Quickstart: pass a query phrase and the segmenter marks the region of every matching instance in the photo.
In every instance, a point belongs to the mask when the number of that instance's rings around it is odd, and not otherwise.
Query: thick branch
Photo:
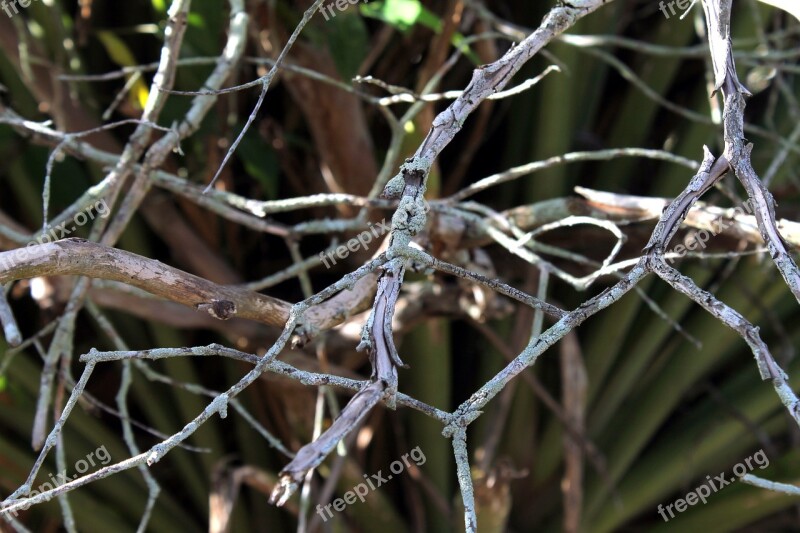
[[[52,243],[31,246],[21,249],[0,253],[0,283],[49,275],[78,275],[122,282],[174,302],[207,310],[213,317],[225,320],[234,316],[256,320],[275,327],[282,327],[288,321],[290,304],[274,298],[234,287],[219,285],[148,258],[81,239],[71,238]]]

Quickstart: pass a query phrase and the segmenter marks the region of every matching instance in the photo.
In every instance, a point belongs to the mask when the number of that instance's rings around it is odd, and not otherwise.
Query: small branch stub
[[[209,303],[200,303],[195,306],[198,311],[205,311],[214,318],[225,321],[236,315],[237,309],[234,302],[227,300],[213,300]]]

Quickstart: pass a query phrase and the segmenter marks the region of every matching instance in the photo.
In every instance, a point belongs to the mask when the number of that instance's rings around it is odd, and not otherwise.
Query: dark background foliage
[[[771,465],[755,474],[790,483],[800,479],[798,432],[769,385],[761,382],[750,351],[737,335],[654,278],[640,285],[665,316],[657,314],[635,291],[591,320],[540,359],[528,379],[514,381],[469,430],[479,504],[507,519],[509,531],[557,531],[563,526],[566,493],[581,493],[580,519],[584,530],[774,531],[795,529],[799,511],[793,499],[736,483],[665,524],[655,510],[763,448]],[[535,76],[557,60],[562,70],[517,96],[484,104],[445,152],[431,176],[429,198],[444,197],[481,178],[511,167],[573,151],[628,147],[655,148],[699,161],[703,144],[721,152],[721,126],[714,124],[700,7],[683,19],[664,17],[653,0],[617,0],[578,23],[569,34],[606,36],[607,42],[585,46],[569,40],[556,41],[517,75],[513,85]],[[390,133],[378,108],[363,104],[363,118],[347,115],[339,90],[287,72],[273,85],[258,118],[220,179],[219,187],[260,201],[332,191],[320,168],[340,164],[343,192],[366,194],[386,154]],[[0,14],[0,80],[4,104],[30,120],[47,120],[59,102],[42,96],[42,78],[31,78],[19,64],[44,65],[55,73],[102,73],[158,60],[163,40],[165,1],[81,2],[62,1],[35,3],[11,20]],[[418,445],[428,460],[418,473],[401,476],[338,516],[334,529],[361,531],[457,530],[459,497],[451,449],[438,424],[415,411],[377,409],[361,429],[339,474],[336,496]],[[327,22],[317,14],[288,60],[346,81],[360,72],[418,92],[454,48],[441,45],[447,22],[458,13],[461,34],[473,35],[490,29],[466,4],[455,0],[435,0],[407,24],[364,15],[388,12],[380,1],[348,11]],[[151,470],[162,487],[148,531],[207,530],[213,478],[240,466],[255,467],[261,477],[244,487],[233,511],[233,532],[295,529],[298,511],[268,505],[266,497],[285,461],[240,415],[211,420],[189,440],[206,453],[177,449]],[[256,280],[293,264],[283,239],[229,222],[188,201],[155,188],[118,246],[225,284]],[[409,369],[400,372],[401,390],[443,410],[452,410],[495,373],[529,341],[533,314],[514,305],[510,312],[481,324],[465,316],[425,316],[397,342]],[[798,126],[798,21],[776,9],[744,0],[736,2],[732,28],[741,77],[754,94],[748,104],[747,121],[786,139]],[[753,321],[798,386],[797,305],[767,256],[756,254],[738,257],[681,259],[680,270]],[[474,199],[498,211],[574,195],[574,186],[627,194],[673,197],[685,187],[693,172],[674,163],[637,158],[559,165],[479,194]],[[11,353],[0,338],[3,365],[0,386],[0,486],[6,495],[20,486],[35,457],[29,442],[42,362],[35,347]],[[0,124],[0,209],[30,233],[41,227],[45,165],[51,149]],[[252,325],[237,332],[175,327],[164,310],[150,320],[127,310],[99,304],[122,338],[134,349],[201,345],[216,341],[262,354],[278,330]],[[164,167],[197,184],[207,184],[253,107],[258,90],[222,95],[200,129]],[[293,450],[311,440],[317,391],[268,376],[243,393],[242,402],[260,423]],[[140,475],[134,469],[70,493],[80,531],[134,530],[148,495]],[[598,448],[602,462],[582,458],[585,479],[579,488],[564,489],[564,427],[536,391],[538,386],[560,402],[573,393],[562,358],[585,368],[587,388],[582,398],[585,438]],[[208,398],[135,372],[130,401],[131,417],[168,435],[203,410]],[[75,411],[65,430],[69,465],[103,444],[117,463],[128,456],[116,417],[89,404]],[[274,58],[309,2],[247,2],[251,20],[247,56]],[[181,58],[216,57],[226,38],[228,7],[222,0],[195,0]],[[29,281],[10,287],[10,300],[26,339],[62,313],[70,280],[47,278],[51,298],[31,298]],[[233,361],[176,359],[151,364],[170,379],[223,391],[249,368]],[[61,212],[104,175],[103,167],[69,155],[55,165],[49,215]],[[125,79],[63,84],[82,113],[96,122],[124,86]],[[601,261],[614,242],[607,233],[581,226],[550,232],[542,241]],[[538,290],[540,271],[496,245],[484,246],[499,278],[532,294]],[[460,90],[468,84],[475,63],[496,60],[512,43],[501,38],[476,45],[446,74],[438,90]],[[781,218],[799,221],[797,154],[790,151],[771,184]],[[488,1],[489,10],[523,30],[537,27],[552,2]],[[570,310],[614,281],[610,276],[583,292],[551,276],[546,298]],[[84,312],[75,335],[75,353],[116,348],[96,320]],[[57,531],[62,520],[59,505],[53,501],[22,513],[22,521],[34,531]],[[412,154],[446,101],[429,105],[407,129],[400,156]],[[87,390],[111,405],[120,381],[120,367],[112,364],[99,367]],[[146,71],[109,120],[138,117],[153,75]],[[368,254],[357,253],[330,270],[311,270],[313,290],[320,290],[363,263]],[[754,168],[762,175],[782,148],[774,139],[752,135]],[[352,375],[368,376],[369,363],[352,349],[332,352],[330,364]],[[332,207],[270,215],[284,225],[349,214]],[[730,207],[745,197],[732,176],[703,200]],[[180,67],[175,89],[198,90],[212,65]],[[626,225],[625,257],[637,256],[653,225]],[[168,126],[188,109],[190,98],[171,95],[158,123]],[[304,297],[296,277],[265,291],[289,302]],[[265,73],[264,66],[244,61],[227,85],[249,81]],[[311,235],[299,242],[304,256],[316,255],[329,244],[330,235]],[[290,354],[298,364],[320,368],[314,345]],[[102,137],[107,146],[122,145],[134,128],[122,125]],[[353,153],[350,134],[368,133],[368,149]],[[587,274],[585,267],[558,258],[554,263],[575,274]],[[740,243],[720,237],[714,250],[736,250]],[[135,439],[145,449],[158,438],[139,430]],[[319,484],[331,475],[332,457],[320,471]],[[385,95],[378,87],[360,85],[368,94]],[[429,282],[426,274],[413,274],[410,281]]]

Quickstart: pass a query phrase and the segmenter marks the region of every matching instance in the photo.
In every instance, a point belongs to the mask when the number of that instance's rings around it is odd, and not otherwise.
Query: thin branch
[[[746,474],[740,478],[739,478],[742,482],[772,491],[792,496],[800,496],[800,487],[793,485],[767,480],[750,474]]]
[[[751,153],[754,145],[747,143],[744,134],[745,128],[744,123],[745,97],[751,94],[739,81],[735,68],[730,35],[730,0],[703,0],[715,77],[715,90],[721,90],[724,101],[724,121],[725,155],[752,202],[760,232],[773,260],[791,292],[800,304],[800,270],[786,247],[778,229],[775,219],[775,203],[772,195],[758,176],[751,163]]]
[[[6,296],[4,288],[0,284],[0,324],[3,328],[5,339],[9,346],[14,347],[18,347],[22,342],[22,336]]]

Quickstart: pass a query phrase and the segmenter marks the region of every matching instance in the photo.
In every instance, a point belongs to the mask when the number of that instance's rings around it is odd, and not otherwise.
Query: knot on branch
[[[196,304],[196,309],[200,311],[205,311],[214,318],[225,321],[233,317],[237,312],[237,308],[235,303],[229,300],[217,300],[215,299],[208,303]]]
[[[442,431],[442,435],[446,438],[452,438],[459,432],[466,428],[483,414],[483,411],[470,411],[460,414],[454,414],[451,419]]]
[[[428,209],[424,200],[421,194],[416,198],[407,195],[402,198],[392,219],[392,224],[396,230],[407,234],[414,237],[424,229],[427,218],[426,214]]]

